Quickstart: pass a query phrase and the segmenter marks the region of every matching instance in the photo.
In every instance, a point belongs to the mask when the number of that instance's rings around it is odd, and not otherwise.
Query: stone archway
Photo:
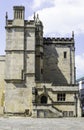
[[[47,104],[47,98],[44,94],[43,96],[42,94],[40,102],[43,104]]]

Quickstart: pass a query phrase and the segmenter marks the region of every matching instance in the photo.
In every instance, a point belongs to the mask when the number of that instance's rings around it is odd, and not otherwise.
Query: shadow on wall
[[[68,83],[66,79],[61,71],[58,66],[58,60],[59,56],[56,50],[56,46],[52,44],[53,45],[49,44],[51,45],[45,45],[44,48],[44,73],[43,78],[44,76],[44,82],[48,83],[51,82],[52,82],[52,85],[67,85]]]

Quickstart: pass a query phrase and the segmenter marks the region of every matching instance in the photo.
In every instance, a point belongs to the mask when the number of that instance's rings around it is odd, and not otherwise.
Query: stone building
[[[76,81],[79,87],[79,91],[80,101],[82,113],[83,118],[84,116],[84,77],[80,77],[82,78],[77,79],[77,81]]]
[[[25,20],[25,8],[22,6],[14,6],[13,8],[14,12],[14,16],[13,20],[9,20],[7,14],[6,15],[6,28],[5,26],[6,32],[6,55],[2,57],[0,57],[0,67],[2,63],[2,66],[0,72],[0,81],[4,82],[2,83],[0,87],[2,87],[4,91],[3,91],[5,96],[4,96],[2,105],[3,107],[3,112],[6,114],[23,114],[34,117],[60,117],[65,116],[63,117],[81,116],[80,102],[78,96],[78,87],[75,82],[75,49],[74,36],[73,32],[71,38],[53,38],[49,37],[47,38],[43,37],[43,25],[41,21],[39,20],[39,16],[34,14],[34,20]],[[3,77],[1,74],[3,70]],[[5,65],[5,70],[4,68]]]

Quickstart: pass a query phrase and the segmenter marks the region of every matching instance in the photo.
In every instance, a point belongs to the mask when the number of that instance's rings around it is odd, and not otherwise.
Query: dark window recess
[[[67,58],[67,52],[64,52],[64,58]]]
[[[43,104],[47,104],[47,98],[44,94],[41,98],[41,103]]]
[[[69,117],[73,117],[73,111],[69,111]]]
[[[43,59],[43,54],[44,53],[40,52],[41,59]]]
[[[43,55],[41,55],[41,59],[43,59]]]
[[[73,111],[63,111],[63,116],[66,117],[73,117],[74,115]]]
[[[63,116],[66,117],[67,117],[68,113],[67,115],[67,111],[63,111]]]
[[[41,69],[41,74],[43,74],[43,69]]]
[[[57,96],[57,101],[65,101],[66,96],[65,93],[59,93]]]

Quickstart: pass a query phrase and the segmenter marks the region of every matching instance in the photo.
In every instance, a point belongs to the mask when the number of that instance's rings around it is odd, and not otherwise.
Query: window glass
[[[57,97],[57,101],[65,101],[65,97],[66,97],[65,93],[58,93]]]

